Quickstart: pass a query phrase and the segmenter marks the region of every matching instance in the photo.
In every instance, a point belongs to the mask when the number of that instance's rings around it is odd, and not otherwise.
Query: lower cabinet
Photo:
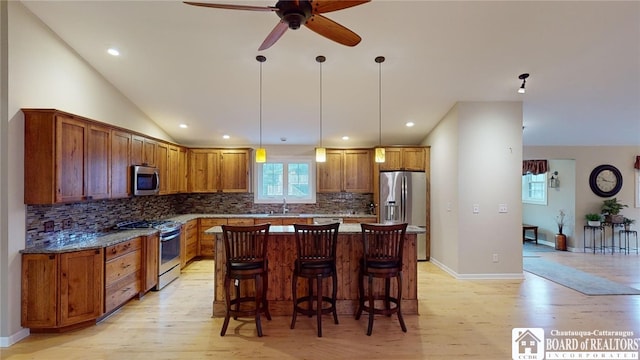
[[[199,252],[198,231],[198,219],[188,221],[182,228],[181,237],[181,247],[180,251],[181,265],[180,264],[181,269],[185,267],[191,260],[197,256]]]
[[[376,223],[377,221],[377,217],[373,216],[369,217],[346,217],[343,219],[344,223]]]
[[[204,231],[214,226],[225,225],[232,223],[225,218],[201,218],[199,226],[198,233],[200,237],[200,256],[205,257],[214,257],[215,253],[215,235],[211,234],[206,234]],[[253,224],[253,219],[248,219],[251,220],[251,224]]]
[[[143,251],[142,240],[142,236],[134,239],[111,246],[105,248],[105,291],[104,312],[109,313],[140,293],[142,289],[142,255]]]
[[[35,330],[62,331],[93,324],[102,315],[103,273],[103,249],[93,249],[66,253],[48,254],[22,254],[22,287],[21,326]]]
[[[145,263],[144,272],[145,275],[144,280],[144,284],[141,295],[149,291],[158,284],[159,268],[159,234],[155,234],[143,237],[144,243],[144,265]]]

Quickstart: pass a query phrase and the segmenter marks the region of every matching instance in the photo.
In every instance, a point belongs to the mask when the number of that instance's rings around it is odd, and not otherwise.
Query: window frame
[[[315,159],[311,156],[269,156],[266,163],[254,163],[254,203],[259,204],[281,204],[284,197],[287,203],[294,204],[315,204],[317,188],[316,183],[316,166]],[[309,198],[304,198],[290,197],[286,195],[279,197],[264,197],[261,192],[262,188],[262,165],[271,163],[283,163],[283,187],[288,189],[288,180],[287,176],[289,164],[299,164],[303,163],[309,165]]]
[[[538,174],[536,175],[529,173],[522,175],[522,203],[525,204],[543,205],[547,205],[548,201],[547,180],[547,173]],[[529,185],[532,183],[537,183],[542,184],[542,198],[529,197]],[[536,179],[536,181],[532,181],[532,176],[542,176],[542,179]]]

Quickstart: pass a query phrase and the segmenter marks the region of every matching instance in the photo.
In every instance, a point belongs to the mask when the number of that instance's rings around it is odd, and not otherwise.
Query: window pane
[[[309,178],[309,164],[305,163],[288,163],[288,185],[287,194],[288,196],[303,197],[308,197],[310,189]]]
[[[267,197],[276,196],[283,196],[283,171],[284,167],[283,163],[263,163],[262,166],[262,194]]]

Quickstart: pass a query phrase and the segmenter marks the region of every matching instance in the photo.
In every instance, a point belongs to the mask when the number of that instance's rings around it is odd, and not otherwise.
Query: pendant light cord
[[[262,86],[262,80],[263,82],[262,75],[262,69],[263,63],[261,60],[260,65],[260,90],[259,92],[260,96],[259,107],[260,105],[259,122],[259,132],[260,130],[259,139],[259,147],[262,148]]]
[[[381,65],[382,61],[380,61],[378,62],[379,66],[379,146],[383,145],[382,144],[381,139]]]
[[[322,62],[320,62],[320,109],[320,147],[322,147],[322,121],[323,115],[322,110],[323,112],[322,105],[323,90],[322,87]]]

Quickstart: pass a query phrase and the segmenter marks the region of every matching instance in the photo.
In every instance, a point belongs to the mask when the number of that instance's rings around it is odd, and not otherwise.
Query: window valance
[[[525,175],[529,173],[536,175],[546,173],[548,170],[548,165],[547,160],[523,160],[522,175]]]

